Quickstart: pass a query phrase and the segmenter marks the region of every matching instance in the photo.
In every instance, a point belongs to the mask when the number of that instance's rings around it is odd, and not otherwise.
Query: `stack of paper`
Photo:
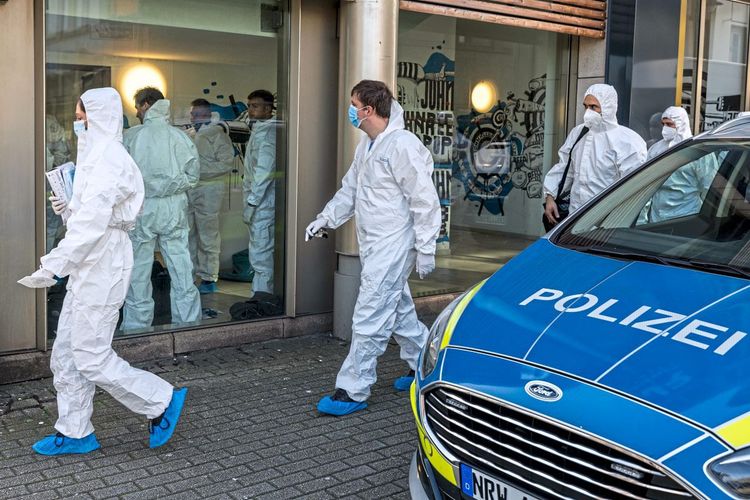
[[[75,171],[75,165],[70,161],[45,173],[49,183],[55,196],[61,199],[65,200],[66,204],[69,204],[72,197],[73,189],[73,183]],[[65,224],[72,213],[68,207],[61,215],[63,221]]]

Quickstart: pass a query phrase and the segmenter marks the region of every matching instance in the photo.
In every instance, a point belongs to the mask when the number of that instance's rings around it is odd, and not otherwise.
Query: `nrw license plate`
[[[469,466],[461,464],[461,489],[464,494],[474,499],[487,500],[538,500],[537,498],[529,495],[514,487],[474,469]]]

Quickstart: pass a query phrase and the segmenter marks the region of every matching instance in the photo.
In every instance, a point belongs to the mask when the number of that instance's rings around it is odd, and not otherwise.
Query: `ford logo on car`
[[[561,389],[553,384],[541,381],[531,381],[525,385],[525,391],[531,396],[537,399],[548,402],[552,402],[560,400],[563,394]]]

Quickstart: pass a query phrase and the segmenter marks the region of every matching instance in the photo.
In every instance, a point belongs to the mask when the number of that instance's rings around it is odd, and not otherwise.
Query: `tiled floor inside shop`
[[[514,256],[532,243],[534,239],[510,234],[473,231],[452,228],[451,235],[450,254],[437,256],[436,261],[437,268],[427,279],[421,280],[414,274],[410,279],[409,283],[413,296],[424,296],[439,293],[446,293],[463,291],[488,277]]]

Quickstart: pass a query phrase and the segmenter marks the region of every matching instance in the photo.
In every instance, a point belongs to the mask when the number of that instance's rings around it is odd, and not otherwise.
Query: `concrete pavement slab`
[[[102,391],[97,389],[93,422],[102,448],[85,456],[43,457],[35,455],[29,446],[42,436],[51,433],[57,415],[51,378],[0,387],[0,491],[3,498],[266,498],[408,498],[407,473],[416,441],[407,393],[396,393],[391,384],[408,369],[392,344],[378,363],[378,380],[366,411],[341,418],[319,415],[314,407],[320,397],[333,391],[336,373],[348,350],[348,344],[328,335],[315,335],[209,350],[136,365],[154,372],[176,385],[190,387],[184,415],[171,442],[155,451],[148,448],[148,429],[146,419],[131,413]]]

